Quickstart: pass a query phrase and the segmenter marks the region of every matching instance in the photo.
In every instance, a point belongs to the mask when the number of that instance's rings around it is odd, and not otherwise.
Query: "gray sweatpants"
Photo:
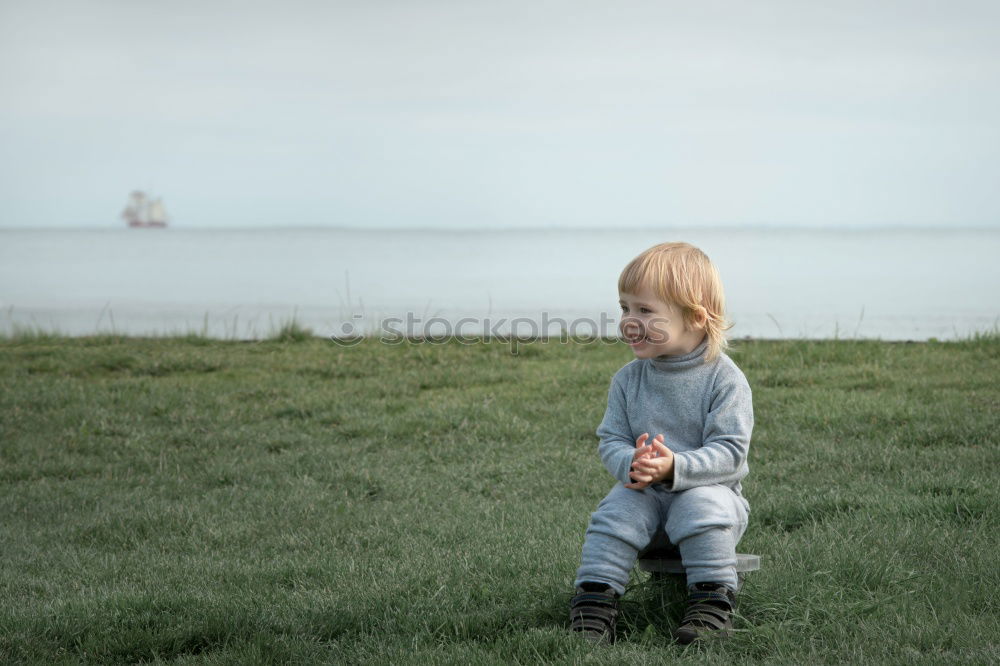
[[[715,582],[723,584],[735,591],[737,587],[736,560],[736,546],[746,529],[749,512],[749,503],[731,489],[721,485],[700,486],[677,492],[670,492],[657,485],[640,490],[626,488],[620,481],[599,504],[591,519],[585,536],[580,567],[574,585],[589,581],[611,585],[619,594],[623,594],[639,551],[646,547],[660,530],[664,530],[670,542],[678,546],[686,570],[688,586],[700,582]]]

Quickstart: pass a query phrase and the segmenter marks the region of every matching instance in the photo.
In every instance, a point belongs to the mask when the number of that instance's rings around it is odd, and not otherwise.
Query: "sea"
[[[957,339],[997,330],[1000,314],[1000,229],[859,229],[741,228],[426,230],[314,228],[168,229],[6,229],[0,229],[0,331],[37,330],[76,336],[104,333],[151,336],[199,333],[213,338],[248,340],[270,336],[292,321],[320,336],[342,341],[364,335],[395,339],[402,335],[436,339],[451,336],[615,336],[619,319],[617,277],[627,262],[646,248],[664,241],[686,241],[699,247],[715,262],[724,281],[731,338],[823,338],[899,340]]]

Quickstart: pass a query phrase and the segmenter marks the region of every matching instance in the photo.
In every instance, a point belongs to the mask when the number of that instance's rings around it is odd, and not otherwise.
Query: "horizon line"
[[[645,231],[863,231],[1000,231],[1000,224],[974,225],[919,225],[915,224],[837,225],[748,224],[743,225],[681,225],[604,227],[594,226],[555,226],[454,227],[444,226],[357,226],[335,225],[258,225],[236,226],[170,226],[155,230],[163,233],[171,230],[190,231],[319,230],[331,231],[392,232],[453,232],[457,233],[524,232],[542,231],[551,232],[587,231],[592,232]],[[0,231],[132,231],[129,227],[117,225],[17,226],[0,225]]]

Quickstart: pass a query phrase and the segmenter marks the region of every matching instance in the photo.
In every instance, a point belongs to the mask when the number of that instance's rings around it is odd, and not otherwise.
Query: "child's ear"
[[[696,305],[692,311],[691,319],[692,329],[699,330],[706,328],[708,317],[706,308],[700,305]]]

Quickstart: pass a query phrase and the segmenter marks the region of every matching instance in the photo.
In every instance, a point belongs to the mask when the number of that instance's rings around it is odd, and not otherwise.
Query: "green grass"
[[[998,421],[1000,336],[990,333],[955,342],[893,343],[874,341],[738,341],[732,354],[754,389],[756,423],[745,490],[752,507],[750,527],[738,550],[762,555],[763,568],[746,579],[733,640],[684,649],[670,643],[668,633],[682,606],[677,584],[657,585],[636,571],[625,609],[623,641],[594,650],[567,632],[567,605],[589,514],[614,482],[597,458],[595,430],[603,415],[611,375],[632,356],[622,344],[537,342],[520,346],[516,356],[504,342],[341,346],[294,328],[260,342],[217,341],[195,335],[169,338],[67,337],[24,331],[0,340],[0,522],[0,662],[7,663],[525,663],[996,663],[1000,658],[1000,516]]]

